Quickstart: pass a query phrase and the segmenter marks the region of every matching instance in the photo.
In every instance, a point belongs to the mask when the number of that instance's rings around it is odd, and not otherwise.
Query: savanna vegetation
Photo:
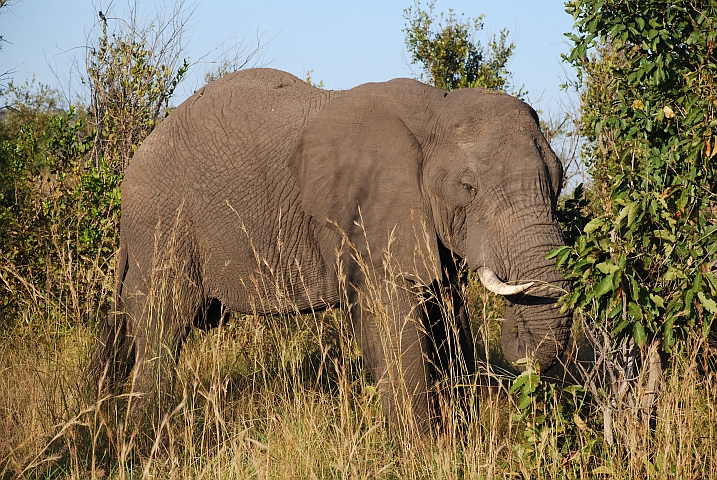
[[[579,151],[556,147],[569,174],[582,164],[590,175],[584,184],[567,183],[558,213],[567,246],[551,253],[575,287],[562,303],[575,311],[574,342],[559,368],[544,373],[532,367],[517,375],[501,358],[497,342],[503,303],[471,279],[465,291],[480,354],[480,376],[466,383],[476,401],[466,414],[455,408],[444,408],[444,432],[425,444],[404,444],[385,427],[377,390],[369,380],[342,310],[270,317],[234,316],[227,325],[209,332],[193,332],[179,363],[175,396],[180,400],[157,434],[135,429],[126,414],[127,396],[97,398],[85,378],[88,359],[113,291],[122,173],[137,147],[172,108],[173,93],[192,65],[182,51],[186,11],[165,19],[98,20],[82,73],[88,95],[70,104],[48,85],[3,83],[0,129],[0,473],[3,478],[107,477],[260,478],[717,478],[717,360],[713,326],[717,309],[716,250],[717,178],[716,5],[712,1],[573,0],[565,6],[576,22],[566,63],[577,75],[567,86],[580,98],[570,122],[545,123],[546,135],[579,146]],[[481,21],[415,4],[405,11],[405,44],[422,80],[445,89],[487,87],[525,97],[506,66],[515,48],[506,30],[480,44]],[[243,66],[257,53],[252,50],[223,62],[206,76],[209,81]]]

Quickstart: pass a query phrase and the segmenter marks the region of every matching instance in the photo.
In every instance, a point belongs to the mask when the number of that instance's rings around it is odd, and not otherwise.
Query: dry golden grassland
[[[501,303],[472,279],[466,291],[481,363],[481,376],[470,380],[475,403],[468,417],[458,409],[444,408],[444,431],[423,442],[401,442],[386,427],[376,389],[366,371],[342,310],[334,309],[309,315],[233,316],[229,324],[206,333],[195,329],[182,352],[173,393],[177,403],[158,433],[152,428],[135,428],[125,413],[130,394],[96,399],[87,383],[86,368],[97,332],[51,301],[39,298],[24,318],[7,323],[0,342],[0,477],[18,478],[490,478],[717,478],[717,382],[709,365],[715,350],[700,339],[689,343],[666,370],[652,420],[627,408],[615,408],[612,446],[607,443],[603,429],[605,400],[586,394],[581,385],[543,379],[527,405],[519,406],[518,395],[509,391],[511,375],[501,363],[498,344]],[[583,364],[589,373],[604,375],[599,365]],[[634,392],[645,384],[644,374],[634,381]]]

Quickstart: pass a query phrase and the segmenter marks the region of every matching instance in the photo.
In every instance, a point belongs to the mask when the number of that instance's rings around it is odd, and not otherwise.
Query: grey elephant
[[[531,356],[545,369],[555,363],[570,334],[571,314],[560,312],[555,299],[570,288],[545,255],[563,243],[555,216],[556,200],[562,181],[562,166],[540,131],[536,113],[524,102],[505,94],[479,89],[446,92],[407,78],[367,84],[345,91],[320,90],[285,72],[269,69],[239,71],[205,86],[176,109],[142,144],[126,171],[122,189],[121,237],[114,308],[103,326],[92,365],[105,387],[118,387],[134,372],[133,388],[147,398],[164,395],[183,342],[192,326],[208,328],[221,323],[225,311],[265,314],[313,310],[339,304],[346,308],[365,362],[377,384],[386,418],[399,430],[430,431],[436,411],[436,381],[440,375],[469,376],[475,372],[473,341],[465,308],[461,300],[462,262],[477,273],[487,288],[506,297],[507,308],[502,330],[502,350],[508,362]],[[437,290],[448,292],[449,312],[434,299]],[[132,408],[139,414],[146,408],[146,401],[135,401]]]

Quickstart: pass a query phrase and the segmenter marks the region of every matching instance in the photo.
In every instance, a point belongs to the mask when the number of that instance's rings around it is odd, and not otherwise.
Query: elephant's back
[[[206,85],[185,101],[161,123],[143,143],[136,153],[125,173],[125,184],[131,184],[134,190],[141,186],[157,194],[157,190],[165,190],[164,195],[182,194],[182,201],[189,204],[205,204],[218,198],[216,191],[221,190],[227,198],[222,200],[236,201],[249,186],[256,196],[256,185],[269,175],[275,181],[275,173],[285,170],[285,161],[294,142],[304,126],[336,93],[315,88],[286,72],[264,68],[238,71]]]
[[[161,164],[164,174],[175,165],[185,172],[193,163],[187,154],[191,153],[202,168],[222,165],[226,167],[239,161],[253,157],[266,141],[277,139],[277,135],[292,136],[292,130],[297,135],[305,123],[336,93],[315,88],[289,73],[277,70],[260,68],[235,72],[204,86],[179,106],[157,127],[138,150],[130,165],[131,169],[139,169],[145,172],[153,167],[149,164]]]
[[[234,133],[255,132],[259,131],[261,125],[279,120],[296,120],[301,114],[319,110],[331,93],[309,85],[292,74],[278,70],[261,68],[235,72],[206,85],[179,106],[173,115],[194,123],[197,119],[201,119],[211,133],[232,129]]]
[[[135,224],[135,212],[150,210],[158,213],[163,225],[172,225],[178,211],[190,225],[206,265],[205,285],[231,308],[241,311],[247,308],[242,294],[226,286],[236,284],[239,278],[249,284],[256,274],[258,254],[274,274],[289,279],[299,277],[280,261],[282,257],[296,259],[310,270],[303,277],[328,278],[328,273],[311,245],[314,227],[300,208],[298,187],[287,165],[287,159],[303,128],[337,92],[318,89],[285,72],[268,69],[252,69],[235,73],[204,86],[166,118],[144,142],[127,169],[123,186],[123,236],[130,238],[142,231],[145,237],[154,231],[149,226],[157,224],[158,217],[147,218],[146,225]],[[279,239],[293,231],[291,240],[284,242]],[[218,293],[212,285],[221,285]],[[321,293],[327,299],[334,294]]]

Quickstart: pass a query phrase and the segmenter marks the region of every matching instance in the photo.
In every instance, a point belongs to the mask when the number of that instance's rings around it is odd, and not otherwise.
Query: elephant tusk
[[[481,283],[490,291],[496,294],[506,296],[515,295],[524,291],[533,285],[535,282],[530,282],[517,285],[510,285],[501,281],[492,270],[486,267],[480,267],[477,271]]]

